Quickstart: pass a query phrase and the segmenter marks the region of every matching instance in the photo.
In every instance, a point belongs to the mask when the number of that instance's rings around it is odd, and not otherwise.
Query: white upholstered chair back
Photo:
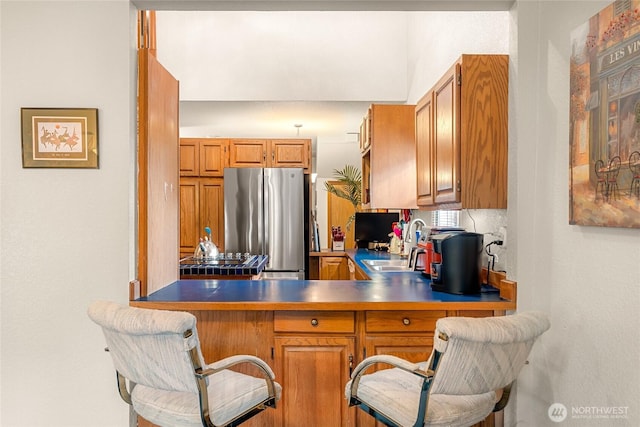
[[[196,329],[196,318],[190,313],[147,310],[125,307],[111,302],[99,301],[90,305],[88,312],[89,317],[102,328],[116,370],[127,379],[135,383],[157,389],[176,391],[198,392],[194,371],[189,352],[192,348],[196,348],[201,365],[204,365]]]
[[[526,312],[518,315],[478,319],[459,317],[442,318],[437,321],[434,342],[434,349],[442,353],[431,385],[430,394],[465,395],[476,395],[506,387],[514,381],[523,366],[536,339],[551,326],[546,314],[538,312]]]

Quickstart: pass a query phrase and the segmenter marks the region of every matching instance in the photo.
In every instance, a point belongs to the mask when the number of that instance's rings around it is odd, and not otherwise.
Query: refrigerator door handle
[[[269,254],[270,244],[269,233],[270,225],[270,214],[271,192],[273,191],[271,183],[270,171],[267,169],[263,169],[263,204],[262,208],[263,212],[262,219],[263,217],[263,232],[260,234],[263,236],[262,245],[262,254]],[[271,259],[269,259],[266,268],[271,268]]]

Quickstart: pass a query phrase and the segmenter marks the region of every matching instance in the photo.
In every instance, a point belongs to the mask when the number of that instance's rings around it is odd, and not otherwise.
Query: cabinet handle
[[[272,161],[275,162],[275,151],[272,151]]]
[[[353,370],[353,361],[354,359],[352,354],[350,354],[348,358],[349,364],[349,377],[351,377]]]
[[[312,326],[317,327],[319,323],[319,321],[318,320],[314,318],[315,319],[311,319],[311,322],[310,322]]]
[[[407,326],[410,325],[411,322],[409,318],[403,318],[402,323]]]

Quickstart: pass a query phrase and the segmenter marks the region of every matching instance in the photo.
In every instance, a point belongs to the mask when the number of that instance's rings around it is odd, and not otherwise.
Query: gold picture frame
[[[94,108],[21,108],[23,168],[98,168],[98,110]]]

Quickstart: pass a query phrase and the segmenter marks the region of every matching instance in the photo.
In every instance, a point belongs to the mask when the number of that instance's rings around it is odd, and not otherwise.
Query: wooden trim
[[[140,298],[141,294],[141,284],[139,280],[133,280],[129,282],[129,300],[132,301],[136,300],[136,299]]]
[[[510,280],[506,279],[506,273],[502,272],[495,271],[491,271],[489,275],[489,279],[488,284],[500,290],[500,297],[507,300],[511,301],[516,302],[517,294],[517,282]],[[481,279],[483,282],[487,282],[486,278],[488,269],[483,268],[481,274]]]
[[[137,174],[137,204],[138,208],[137,217],[138,243],[137,260],[137,279],[140,285],[140,296],[147,296],[147,288],[148,274],[147,270],[148,238],[148,224],[147,220],[148,210],[148,202],[147,198],[148,190],[148,176],[149,172],[147,159],[148,155],[148,148],[147,144],[148,136],[148,130],[146,126],[148,122],[148,107],[147,103],[148,81],[148,59],[150,52],[145,49],[138,50],[138,139],[137,162],[138,173]]]
[[[351,301],[339,302],[265,302],[261,301],[241,302],[222,302],[190,301],[182,302],[168,301],[164,302],[132,301],[130,305],[136,307],[169,310],[190,311],[194,310],[243,311],[297,310],[302,311],[353,311],[376,310],[403,310],[407,311],[440,310],[464,310],[468,311],[487,310],[516,310],[516,301],[506,301],[470,302],[444,302],[440,301],[422,302],[355,302]]]
[[[154,10],[139,10],[137,18],[137,43],[138,49],[148,49],[151,55],[156,56],[156,14]]]
[[[148,49],[139,49],[138,54],[138,142],[137,163],[138,233],[137,278],[141,283],[141,296],[145,296],[150,292],[178,280],[179,245],[177,232],[179,213],[178,193],[179,183],[179,142],[178,111],[179,105],[178,82],[157,60]]]

